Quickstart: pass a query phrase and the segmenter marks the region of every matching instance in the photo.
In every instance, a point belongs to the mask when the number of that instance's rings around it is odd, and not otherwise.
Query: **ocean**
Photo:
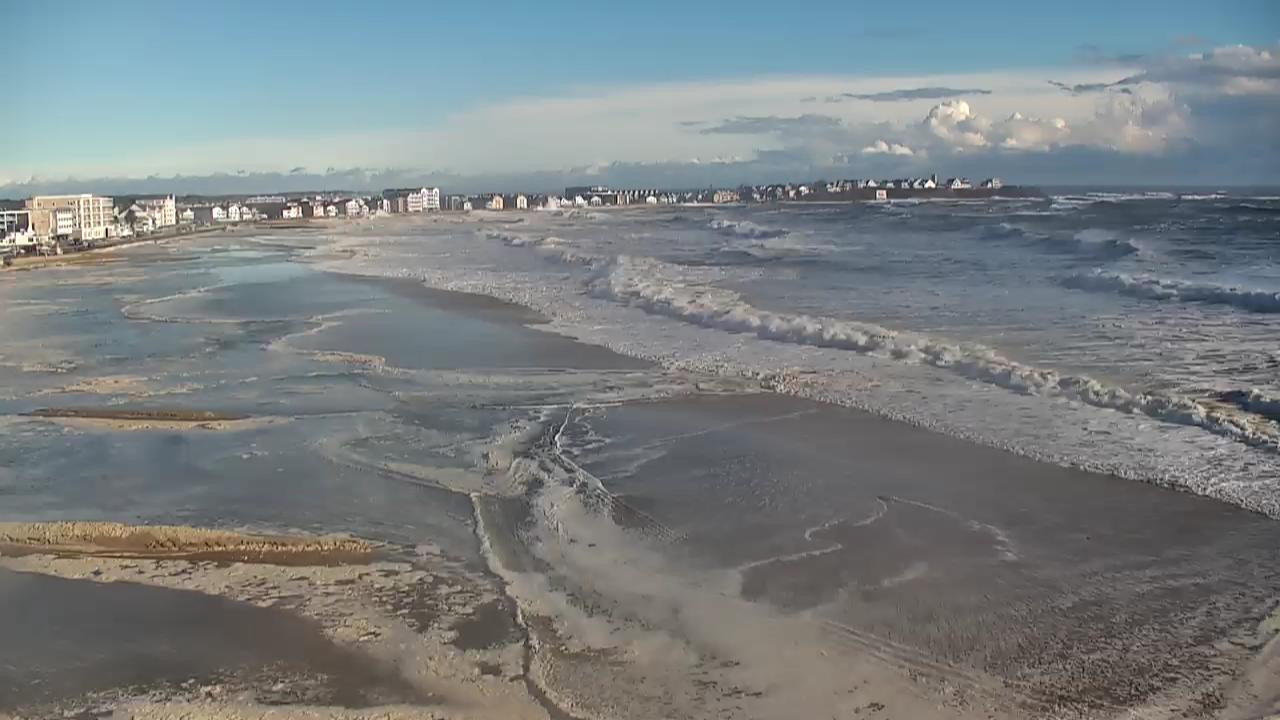
[[[555,331],[676,368],[759,379],[775,390],[863,409],[1035,458],[1183,489],[1280,518],[1280,197],[1260,194],[1062,191],[1042,199],[578,210],[452,219],[402,226],[400,232],[355,240],[357,272],[422,278],[431,286],[487,294],[532,307],[552,318]]]

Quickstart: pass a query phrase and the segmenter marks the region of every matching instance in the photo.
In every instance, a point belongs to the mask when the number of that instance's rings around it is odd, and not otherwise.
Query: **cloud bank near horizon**
[[[1065,73],[1019,72],[888,78],[794,77],[585,89],[562,97],[516,99],[469,110],[430,128],[322,137],[257,138],[133,153],[128,165],[51,169],[33,177],[34,169],[7,169],[0,179],[0,196],[17,197],[38,192],[89,191],[123,194],[161,192],[203,194],[336,189],[363,190],[425,182],[461,192],[517,189],[544,191],[579,182],[685,187],[834,177],[898,175],[937,170],[940,174],[994,175],[1037,184],[1280,184],[1280,54],[1277,47],[1227,46],[1195,54],[1096,56],[1085,66]],[[816,98],[839,99],[815,106]]]

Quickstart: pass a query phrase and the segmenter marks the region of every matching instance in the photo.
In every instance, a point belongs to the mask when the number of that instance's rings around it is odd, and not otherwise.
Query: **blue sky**
[[[44,180],[298,171],[309,175],[357,167],[479,178],[619,166],[696,164],[749,165],[791,151],[796,172],[862,159],[943,163],[958,149],[937,147],[939,138],[960,143],[969,163],[980,147],[963,139],[972,127],[987,134],[983,148],[1035,147],[1036,153],[1113,151],[1115,163],[1142,154],[1131,167],[1152,168],[1152,154],[1203,152],[1199,105],[1207,102],[1204,83],[1181,89],[1176,79],[1103,92],[1189,108],[1176,128],[1160,109],[1162,147],[1138,139],[1113,147],[1105,135],[1129,123],[1111,117],[1111,130],[1078,124],[1097,121],[1088,113],[1147,113],[1147,107],[1096,110],[1099,101],[1051,88],[1048,79],[1103,85],[1137,73],[1157,73],[1190,54],[1243,45],[1263,59],[1221,56],[1264,86],[1248,90],[1260,111],[1269,109],[1271,66],[1280,32],[1280,2],[881,3],[507,3],[21,2],[0,2],[0,62],[28,93],[26,103],[8,108],[0,150],[0,187]],[[899,89],[983,90],[896,102],[824,102],[846,85],[857,96]],[[928,137],[916,137],[934,104],[967,102],[956,132],[935,126]],[[1067,134],[998,124],[1014,112],[1041,120],[1062,116],[1072,128]],[[757,122],[749,134],[716,123],[743,117],[783,121],[775,127]],[[626,134],[570,133],[576,122],[626,127]],[[874,152],[878,142],[913,153]],[[786,123],[807,115],[832,121]],[[535,147],[542,137],[559,151]],[[1255,130],[1272,128],[1262,117]]]

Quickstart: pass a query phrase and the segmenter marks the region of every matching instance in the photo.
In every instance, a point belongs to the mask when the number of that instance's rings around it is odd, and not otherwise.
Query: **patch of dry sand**
[[[177,431],[189,430],[234,431],[261,427],[289,421],[288,417],[235,415],[203,411],[181,410],[139,410],[104,408],[40,408],[26,415],[49,420],[72,427],[95,430],[154,430]]]
[[[0,553],[11,554],[48,553],[81,556],[220,559],[283,564],[310,564],[364,563],[371,559],[374,547],[363,540],[342,536],[313,537],[257,535],[179,526],[140,526],[109,522],[0,522]]]

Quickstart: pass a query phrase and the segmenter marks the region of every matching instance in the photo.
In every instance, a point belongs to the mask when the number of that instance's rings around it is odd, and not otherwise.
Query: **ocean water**
[[[333,265],[349,272],[420,278],[429,285],[492,295],[531,307],[547,315],[558,332],[680,369],[756,378],[770,389],[860,408],[1032,457],[1177,487],[1280,518],[1280,197],[1262,195],[1082,192],[1026,200],[909,202],[745,207],[687,207],[493,214],[415,219],[363,226],[337,241],[351,256]]]

